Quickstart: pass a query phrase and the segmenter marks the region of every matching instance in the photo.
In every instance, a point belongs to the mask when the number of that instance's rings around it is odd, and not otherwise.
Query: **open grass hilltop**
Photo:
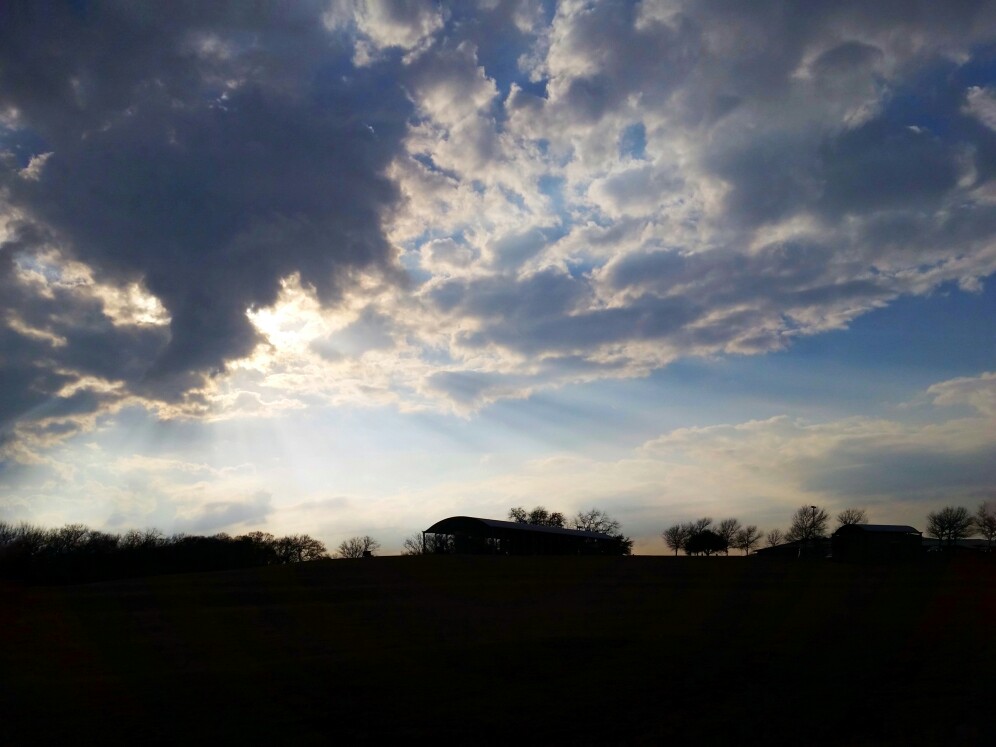
[[[0,617],[0,711],[7,744],[231,742],[285,744],[344,742],[396,744],[418,738],[442,743],[801,744],[991,744],[996,672],[996,563],[959,561],[875,567],[730,558],[417,557],[333,561],[61,587],[4,586]]]

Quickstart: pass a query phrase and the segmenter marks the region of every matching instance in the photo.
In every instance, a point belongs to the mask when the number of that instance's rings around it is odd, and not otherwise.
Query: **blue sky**
[[[0,519],[55,525],[75,520],[111,530],[150,526],[189,532],[307,532],[334,546],[351,535],[372,534],[392,553],[405,537],[450,514],[503,517],[511,506],[540,504],[569,513],[598,505],[620,520],[641,553],[664,552],[661,529],[705,514],[783,530],[798,505],[865,508],[872,520],[923,527],[928,510],[996,499],[996,138],[996,11],[991,3],[877,5],[685,2],[337,1],[195,7],[105,2],[26,5],[0,12]]]

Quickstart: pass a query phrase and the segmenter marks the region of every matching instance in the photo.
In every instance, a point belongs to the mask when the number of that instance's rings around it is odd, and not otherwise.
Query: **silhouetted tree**
[[[269,565],[281,562],[278,549],[278,540],[273,534],[260,531],[253,531],[236,538],[236,542],[240,543],[245,549],[246,554],[252,561],[253,565]]]
[[[146,550],[160,546],[165,544],[165,539],[161,531],[149,528],[151,529],[139,530],[134,529],[126,531],[121,537],[120,543],[123,548],[130,549],[142,549]],[[181,539],[184,535],[181,534],[173,536],[177,539]]]
[[[339,546],[336,553],[336,557],[341,558],[359,558],[364,557],[365,552],[373,553],[380,548],[380,543],[369,536],[357,536],[344,541]]]
[[[929,512],[927,518],[927,524],[928,534],[943,542],[949,547],[959,540],[971,535],[974,528],[974,521],[968,510],[963,507],[946,507],[936,512]]]
[[[633,544],[633,540],[619,531],[621,527],[620,522],[612,518],[605,512],[595,507],[587,511],[581,511],[577,513],[570,523],[571,528],[582,531],[596,532],[610,535],[616,541],[616,548],[613,554],[626,555],[631,554]],[[551,526],[558,526],[556,523]]]
[[[519,523],[526,523],[530,524],[564,528],[566,523],[565,516],[559,512],[549,512],[544,506],[538,506],[528,512],[523,507],[515,507],[510,510],[508,516],[509,520]]]
[[[738,530],[733,541],[733,546],[743,551],[745,555],[749,555],[751,551],[757,547],[764,535],[755,525],[748,525]]]
[[[69,524],[58,529],[46,530],[22,523],[18,528],[0,521],[0,575],[48,583],[72,583],[90,580],[194,571],[204,571],[264,565],[275,562],[299,562],[327,556],[324,544],[306,535],[294,535],[277,539],[268,533],[254,532],[234,539],[224,532],[210,537],[177,534],[167,538],[156,529],[126,531],[122,536],[87,528],[81,524]]]
[[[775,547],[781,544],[785,541],[785,536],[781,530],[777,529],[773,529],[768,532],[767,539],[767,545],[770,547]]]
[[[823,508],[815,506],[802,506],[794,514],[790,528],[786,536],[787,541],[811,542],[825,537],[827,532],[827,527],[830,517],[829,513]]]
[[[53,554],[67,554],[83,546],[91,531],[84,524],[74,523],[49,531],[46,544],[48,551]]]
[[[975,525],[979,533],[986,538],[990,551],[993,546],[993,542],[996,537],[996,502],[983,502],[979,507],[974,518]]]
[[[587,511],[579,511],[571,521],[571,527],[578,530],[602,533],[612,535],[618,533],[621,527],[620,522],[612,518],[605,512],[597,508],[593,508]]]
[[[713,520],[709,517],[704,517],[689,523],[689,528],[692,533],[698,533],[706,530],[710,528]]]
[[[691,533],[689,524],[675,524],[662,532],[662,536],[668,548],[674,550],[676,557],[680,549],[684,551],[687,540]]]
[[[448,554],[453,551],[453,539],[451,535],[419,533],[408,537],[403,541],[401,555],[406,556]]]
[[[328,557],[325,544],[305,534],[300,535],[292,535],[280,538],[276,544],[276,551],[279,561],[283,563],[304,562]],[[372,551],[379,548],[379,544],[370,537],[358,538],[368,544],[363,549]],[[361,550],[360,557],[364,554]]]
[[[843,510],[837,514],[836,519],[838,527],[861,524],[867,524],[867,515],[865,509],[851,508]]]
[[[612,536],[615,541],[615,546],[610,554],[617,555],[627,556],[631,555],[634,542],[631,538],[625,536],[621,533],[618,533]]]
[[[722,552],[727,550],[728,546],[724,539],[717,533],[706,528],[705,530],[694,533],[689,537],[685,544],[685,552],[690,555],[695,555],[702,554],[709,556],[717,552]]]
[[[733,545],[737,533],[741,528],[740,522],[735,518],[729,518],[721,521],[715,531],[725,542],[727,547],[726,554],[728,554],[729,547]]]

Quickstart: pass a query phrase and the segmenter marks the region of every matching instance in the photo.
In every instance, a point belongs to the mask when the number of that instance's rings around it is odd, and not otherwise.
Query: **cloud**
[[[645,444],[640,452],[653,458],[715,468],[730,481],[754,487],[767,482],[766,492],[797,496],[796,501],[825,501],[841,506],[854,502],[871,506],[882,504],[884,510],[915,510],[916,504],[958,503],[989,495],[996,475],[996,441],[992,413],[986,409],[992,393],[991,374],[972,379],[957,379],[935,384],[926,391],[937,405],[959,404],[966,401],[980,403],[977,416],[916,423],[859,417],[821,423],[808,422],[783,416],[740,424],[678,429]],[[903,509],[894,507],[898,498],[909,505]]]
[[[437,4],[428,0],[398,0],[390,2],[382,0],[335,0],[322,16],[326,27],[333,30],[354,26],[360,36],[356,41],[355,61],[360,65],[368,64],[376,59],[376,54],[386,49],[397,48],[407,51],[424,46],[433,35],[442,28],[445,14]]]
[[[876,5],[854,2],[732,4],[702,2],[563,2],[552,10],[538,3],[345,2],[201,9],[168,6],[151,12],[113,3],[15,13],[0,31],[0,339],[4,352],[0,423],[7,443],[33,435],[39,449],[127,403],[144,402],[164,416],[219,418],[348,401],[461,410],[573,382],[645,374],[682,357],[781,351],[802,336],[833,330],[904,295],[928,293],[949,282],[971,292],[996,271],[996,133],[991,126],[992,90],[976,64],[994,43],[995,11],[988,3]]]
[[[177,531],[201,534],[205,534],[227,529],[265,524],[267,518],[272,512],[272,496],[267,492],[259,491],[244,500],[226,501],[212,501],[179,512],[175,524]]]
[[[932,397],[933,404],[946,406],[959,405],[967,405],[973,408],[983,415],[992,416],[996,415],[996,373],[988,372],[976,377],[964,377],[934,384],[927,391],[927,395]]]
[[[20,417],[73,381],[89,376],[123,384],[126,395],[197,405],[209,380],[265,342],[245,312],[274,304],[283,278],[295,273],[327,306],[337,303],[363,273],[399,279],[394,251],[381,226],[400,194],[383,172],[399,150],[410,105],[386,68],[353,69],[345,49],[313,22],[318,6],[301,4],[271,14],[262,6],[252,10],[163,8],[150,12],[114,3],[92,3],[84,14],[68,6],[11,13],[0,34],[0,109],[15,113],[0,135],[7,148],[0,183],[7,228],[0,255],[0,333],[4,339],[7,402],[0,413],[0,424]],[[128,294],[161,309],[153,324],[129,314]],[[58,275],[75,262],[87,275],[84,288],[67,284]],[[25,152],[32,139],[42,145]]]

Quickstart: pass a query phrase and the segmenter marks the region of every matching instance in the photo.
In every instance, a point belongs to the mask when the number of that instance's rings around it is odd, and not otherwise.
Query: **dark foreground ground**
[[[339,561],[58,588],[0,587],[0,739],[4,744],[209,742],[282,745],[339,742],[394,744],[426,739],[446,745],[490,743],[737,744],[995,744],[996,726],[996,563],[934,563],[910,567],[872,568],[731,558],[463,558],[429,557]]]

